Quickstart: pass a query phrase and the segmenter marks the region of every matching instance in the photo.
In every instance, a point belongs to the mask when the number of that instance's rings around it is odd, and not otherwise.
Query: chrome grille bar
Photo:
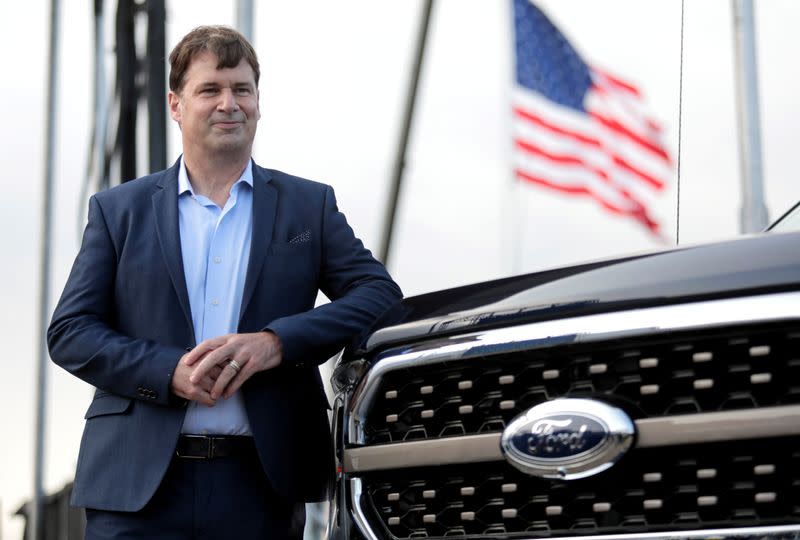
[[[796,435],[800,435],[800,405],[779,407],[644,419],[636,420],[637,440],[634,448],[645,448]],[[444,464],[462,464],[503,460],[500,448],[501,433],[486,434],[371,446],[344,450],[343,472],[354,474],[376,471],[429,466]]]

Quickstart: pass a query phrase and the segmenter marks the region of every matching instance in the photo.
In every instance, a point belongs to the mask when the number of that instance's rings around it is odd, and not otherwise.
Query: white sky
[[[530,186],[511,186],[509,97],[512,65],[509,3],[498,0],[440,0],[436,4],[407,165],[407,173],[390,269],[407,295],[581,260],[659,247],[647,233],[632,222],[609,215],[591,201],[565,197]],[[261,100],[262,118],[254,152],[257,163],[333,184],[349,221],[369,247],[377,249],[421,3],[366,0],[288,2],[258,1],[255,44],[262,64]],[[1,297],[8,309],[0,310],[0,339],[7,350],[0,394],[5,441],[0,452],[0,497],[6,538],[20,538],[22,520],[7,517],[32,493],[35,367],[38,353],[39,220],[44,146],[44,114],[49,2],[0,0],[0,44],[6,53],[1,88],[6,126],[0,133],[4,194],[0,201],[0,228],[6,263],[0,266]],[[733,237],[738,231],[739,186],[730,5],[728,0],[685,2],[680,201],[681,244]],[[539,2],[587,60],[636,83],[643,90],[654,116],[664,124],[669,151],[677,158],[679,100],[681,3],[676,0],[552,0]],[[85,216],[84,201],[78,201],[92,119],[92,1],[66,0],[62,5],[52,302],[58,298],[78,245],[77,230]],[[800,198],[800,185],[794,178],[800,83],[794,54],[799,44],[794,22],[800,19],[800,1],[772,0],[756,2],[765,188],[768,207],[773,218]],[[90,388],[57,368],[50,367],[46,485],[54,491],[72,478]],[[196,24],[233,23],[234,1],[168,2],[168,47]],[[673,181],[653,209],[673,240],[677,222],[677,183]],[[179,154],[178,131],[171,125],[169,159]]]

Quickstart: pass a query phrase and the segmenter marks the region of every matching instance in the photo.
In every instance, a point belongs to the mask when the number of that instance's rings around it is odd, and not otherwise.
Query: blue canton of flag
[[[653,232],[659,235],[659,225],[651,216],[645,202],[663,189],[672,172],[671,161],[662,143],[660,126],[647,115],[639,89],[608,73],[587,65],[572,46],[540,9],[527,0],[514,0],[516,83],[513,102],[515,159],[515,176],[519,179],[569,194],[592,197],[608,211],[633,218]]]

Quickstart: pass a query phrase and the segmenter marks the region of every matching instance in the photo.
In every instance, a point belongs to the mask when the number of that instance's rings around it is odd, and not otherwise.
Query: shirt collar
[[[179,197],[185,193],[188,193],[193,196],[195,195],[192,184],[189,180],[188,174],[183,157],[181,155],[178,179],[178,193]],[[252,188],[253,184],[252,163],[252,159],[249,159],[241,176],[232,186],[231,190],[232,192],[238,183],[246,183]]]

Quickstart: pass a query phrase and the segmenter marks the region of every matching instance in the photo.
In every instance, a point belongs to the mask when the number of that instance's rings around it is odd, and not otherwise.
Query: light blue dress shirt
[[[196,342],[237,331],[251,243],[252,223],[252,160],[247,166],[242,175],[232,187],[224,207],[220,208],[207,197],[195,194],[182,159],[181,160],[178,183],[179,222],[182,256]],[[241,393],[237,392],[227,400],[220,398],[212,408],[193,401],[189,403],[181,433],[197,434],[252,435]]]

